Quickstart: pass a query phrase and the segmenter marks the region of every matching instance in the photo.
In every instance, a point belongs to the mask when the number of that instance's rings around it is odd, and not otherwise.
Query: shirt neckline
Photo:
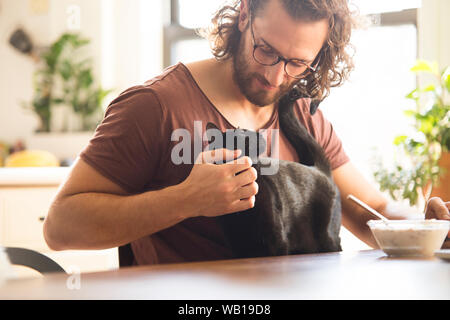
[[[181,61],[177,64],[180,65],[187,75],[191,80],[194,84],[194,85],[201,94],[208,102],[210,106],[231,128],[236,129],[238,129],[233,125],[232,125],[226,117],[220,112],[201,88],[197,82],[188,68]],[[261,130],[265,130],[270,128],[278,117],[278,110],[277,106],[275,106],[271,116],[267,123],[261,128],[257,131]]]

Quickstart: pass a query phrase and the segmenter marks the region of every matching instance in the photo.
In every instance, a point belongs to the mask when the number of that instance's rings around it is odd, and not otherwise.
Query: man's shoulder
[[[158,75],[146,81],[142,86],[149,87],[160,85],[164,85],[169,81],[171,81],[182,78],[187,78],[186,68],[183,63],[179,62],[179,63],[173,65],[166,68]]]
[[[300,98],[302,99],[298,99],[294,105],[294,112],[300,120],[314,126],[321,124],[325,119],[324,115],[320,108],[316,110],[314,114],[311,114],[311,109],[310,111],[311,103],[311,99],[309,98]]]
[[[304,125],[307,130],[313,137],[317,138],[324,130],[328,130],[330,125],[329,121],[326,119],[323,113],[319,107],[313,115],[310,113],[310,109],[311,99],[307,98],[302,98],[298,99],[294,105],[294,112],[300,122]]]
[[[149,89],[161,99],[168,100],[174,99],[178,99],[184,97],[195,89],[195,83],[193,79],[188,70],[184,64],[180,62],[163,70],[161,74],[147,81],[143,84],[143,88]]]
[[[162,73],[146,81],[142,84],[130,87],[123,91],[119,94],[118,98],[138,94],[143,94],[152,95],[165,93],[167,91],[175,92],[178,91],[184,87],[186,87],[186,83],[189,83],[191,80],[186,72],[183,63],[178,63],[163,70]]]
[[[151,109],[157,106],[170,106],[174,100],[184,99],[193,86],[192,81],[185,69],[186,68],[182,63],[178,63],[163,70],[163,72],[142,84],[130,87],[120,93],[110,104],[109,109],[113,106],[125,106],[128,108],[138,108]]]
[[[307,127],[308,131],[310,131],[310,126],[312,126],[312,116],[310,113],[310,104],[311,100],[308,98],[300,98],[302,99],[298,99],[294,105],[293,111],[297,118],[303,125]]]
[[[309,110],[311,99],[309,98],[301,98],[295,101],[297,102],[294,105],[294,111],[299,115],[306,116],[310,116]]]

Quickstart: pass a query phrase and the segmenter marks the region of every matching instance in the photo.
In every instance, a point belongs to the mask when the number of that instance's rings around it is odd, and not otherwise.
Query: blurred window
[[[169,17],[168,22],[164,29],[164,67],[174,64],[181,61],[185,63],[210,57],[212,57],[209,46],[206,40],[197,35],[196,29],[208,26],[214,14],[227,0],[169,0],[168,13]],[[380,0],[376,1],[370,0],[351,0],[352,8],[358,8],[359,12],[370,17],[375,26],[407,25],[409,24],[416,25],[416,18],[417,10],[421,5],[421,0]]]
[[[371,14],[393,12],[398,12],[403,10],[412,9],[416,9],[421,7],[421,0],[379,0],[375,1],[371,0],[351,0],[351,2],[358,7],[361,14]]]
[[[367,13],[372,19],[373,25],[366,29],[357,30],[353,32],[351,41],[355,49],[355,68],[347,82],[343,86],[331,89],[331,95],[321,104],[321,109],[336,131],[343,142],[345,150],[355,164],[368,180],[374,182],[372,173],[374,156],[380,157],[387,166],[393,165],[394,159],[394,150],[393,141],[396,135],[409,133],[411,129],[409,119],[404,116],[404,110],[415,107],[405,96],[416,87],[417,78],[410,70],[417,58],[418,45],[417,28],[417,7],[421,5],[420,1],[375,1],[354,0],[359,6],[361,13]],[[392,11],[405,8],[407,9],[399,11]],[[382,9],[387,11],[381,13]]]
[[[208,26],[215,12],[225,2],[222,0],[170,0],[170,6],[169,10],[170,18],[170,24],[164,27],[164,67],[172,65],[180,61],[187,63],[192,61],[201,60],[212,56],[208,42],[196,34],[196,29]]]

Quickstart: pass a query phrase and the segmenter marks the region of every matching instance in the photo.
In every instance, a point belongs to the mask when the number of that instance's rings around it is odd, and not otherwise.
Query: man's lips
[[[275,90],[277,87],[269,85],[268,85],[264,82],[262,81],[258,78],[256,78],[256,81],[258,85],[259,86],[266,90]]]

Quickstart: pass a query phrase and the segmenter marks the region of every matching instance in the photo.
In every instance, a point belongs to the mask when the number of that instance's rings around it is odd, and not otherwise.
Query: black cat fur
[[[263,159],[278,167],[277,173],[272,175],[261,175],[262,158],[253,164],[258,173],[257,181],[259,188],[254,207],[245,211],[224,215],[217,218],[235,258],[241,258],[341,251],[339,233],[341,222],[341,208],[339,191],[332,179],[331,170],[329,163],[321,147],[298,120],[293,111],[293,105],[300,96],[293,91],[280,100],[278,105],[280,128],[297,152],[300,163],[269,158]],[[232,132],[228,130],[223,135],[225,147],[227,133],[244,138],[253,131],[237,129]],[[242,156],[255,154],[249,152],[252,147],[247,144]],[[265,148],[265,140],[257,151],[258,156]],[[211,123],[207,123],[207,130],[217,127]],[[257,139],[263,139],[259,133]],[[316,111],[311,107],[311,114]]]

